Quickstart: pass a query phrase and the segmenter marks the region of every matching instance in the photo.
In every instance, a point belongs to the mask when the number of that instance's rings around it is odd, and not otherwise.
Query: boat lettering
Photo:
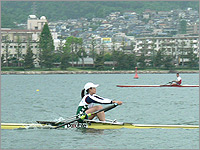
[[[85,123],[73,123],[65,125],[65,128],[87,128],[87,124]]]

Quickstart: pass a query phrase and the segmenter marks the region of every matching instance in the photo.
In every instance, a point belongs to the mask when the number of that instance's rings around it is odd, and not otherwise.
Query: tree
[[[82,62],[82,66],[85,67],[84,60],[85,57],[87,57],[87,55],[84,48],[83,47],[83,40],[81,37],[79,40],[79,43],[81,47],[78,52],[77,54],[80,59],[81,57]]]
[[[17,64],[19,68],[20,66],[20,62],[22,58],[22,43],[20,38],[18,34],[17,37],[17,43],[16,54]]]
[[[71,53],[70,57],[71,55],[70,59],[71,57],[72,67],[74,67],[74,62],[77,58],[76,54],[77,48],[76,47],[77,43],[76,45],[77,41],[76,37],[70,36],[71,37],[67,37],[65,45],[66,45],[66,47],[70,48],[70,53]]]
[[[10,43],[8,35],[6,35],[5,40],[5,53],[4,58],[5,56],[6,67],[10,66],[9,65],[9,62],[10,58],[9,57],[10,53],[9,49]]]
[[[116,50],[115,44],[116,42],[114,38],[112,40],[112,55],[113,67],[115,67],[115,62],[116,60],[113,54],[115,53],[115,48]]]
[[[33,65],[34,60],[33,55],[34,55],[31,49],[29,41],[28,40],[27,47],[27,52],[24,59],[24,68],[26,69],[30,69],[34,68],[34,63]]]
[[[184,41],[183,41],[179,44],[181,44],[181,48],[180,49],[182,61],[182,66],[184,66],[184,55],[185,51],[184,46],[186,45]]]
[[[156,44],[156,40],[154,39],[152,39],[152,44],[151,45],[153,53],[152,54],[152,58],[151,63],[152,61],[152,66],[155,67],[155,52]]]
[[[116,51],[113,53],[113,57],[115,57],[115,61],[117,62],[117,68],[122,70],[130,68],[129,67],[129,59],[128,55],[121,51]]]
[[[189,60],[188,65],[190,68],[197,67],[198,67],[198,60],[199,62],[197,54],[194,54],[194,52],[193,48],[190,48],[188,52],[187,56]]]
[[[104,69],[104,65],[105,59],[104,61],[104,56],[101,52],[100,54],[97,54],[95,62],[95,68],[97,68],[97,70],[103,70]]]
[[[61,49],[60,48],[61,58],[61,65],[60,66],[61,70],[66,70],[70,65],[69,61],[70,62],[71,53],[69,52],[71,52],[70,49],[70,45],[66,43],[64,47]]]
[[[144,54],[145,53],[142,53],[138,60],[139,63],[139,67],[144,68],[146,67],[146,61],[145,63],[146,58]]]
[[[161,67],[163,63],[163,61],[162,50],[158,50],[158,51],[155,57],[155,66],[157,67]]]
[[[82,43],[82,42],[81,38],[78,38],[74,37],[75,50],[75,54],[76,64],[78,64],[79,58],[77,54],[79,50],[79,48]]]
[[[186,20],[181,20],[180,23],[180,33],[182,34],[186,34],[187,23]]]
[[[93,63],[93,67],[95,67],[95,63],[94,63],[96,58],[96,54],[95,50],[96,42],[93,36],[92,39],[91,44],[92,48],[91,46],[92,52],[91,56],[92,54]]]
[[[54,45],[52,37],[47,23],[46,22],[41,33],[39,43],[39,48],[40,52],[39,54],[40,64],[42,68],[43,66],[50,69],[51,68],[53,67],[53,59],[54,49]]]
[[[2,54],[1,57],[1,68],[3,66],[4,62],[4,54]]]
[[[172,56],[167,56],[165,57],[163,63],[164,61],[164,67],[166,67],[166,69],[172,70],[174,66],[173,64],[173,60]]]
[[[127,69],[132,69],[130,70],[135,69],[136,65],[136,58],[135,54],[128,54],[130,55],[126,55],[128,56],[128,60],[126,61],[128,61],[128,65],[129,65]]]

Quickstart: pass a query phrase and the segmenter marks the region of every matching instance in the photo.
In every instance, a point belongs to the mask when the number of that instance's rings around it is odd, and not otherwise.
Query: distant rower
[[[176,81],[172,81],[172,85],[181,85],[182,81],[182,79],[179,75],[179,73],[177,73],[177,80]],[[173,82],[174,82],[174,83],[173,84]]]

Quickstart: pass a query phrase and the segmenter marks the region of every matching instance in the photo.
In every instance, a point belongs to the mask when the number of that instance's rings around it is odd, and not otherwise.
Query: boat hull
[[[1,123],[1,129],[27,129],[40,128],[44,128],[45,126],[45,124],[39,124],[29,123],[31,124],[27,123]]]
[[[62,129],[65,128],[65,129],[74,128],[82,128],[99,129],[119,129],[123,128],[136,129],[150,129],[155,128],[172,129],[182,128],[185,129],[196,129],[200,127],[197,125],[156,125],[140,124],[124,123],[120,123],[102,122],[95,122],[91,121],[93,122],[79,123],[72,123],[64,126]],[[41,129],[52,129],[57,126],[53,126],[48,124],[31,124],[13,123],[1,123],[1,129],[36,129],[34,128]]]
[[[115,85],[118,87],[199,87],[199,85]]]

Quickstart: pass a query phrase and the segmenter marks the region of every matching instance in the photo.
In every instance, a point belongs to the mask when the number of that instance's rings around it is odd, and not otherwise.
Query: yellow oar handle
[[[83,115],[79,118],[83,120],[86,118],[87,115],[89,117],[93,114],[89,113],[85,115]]]

